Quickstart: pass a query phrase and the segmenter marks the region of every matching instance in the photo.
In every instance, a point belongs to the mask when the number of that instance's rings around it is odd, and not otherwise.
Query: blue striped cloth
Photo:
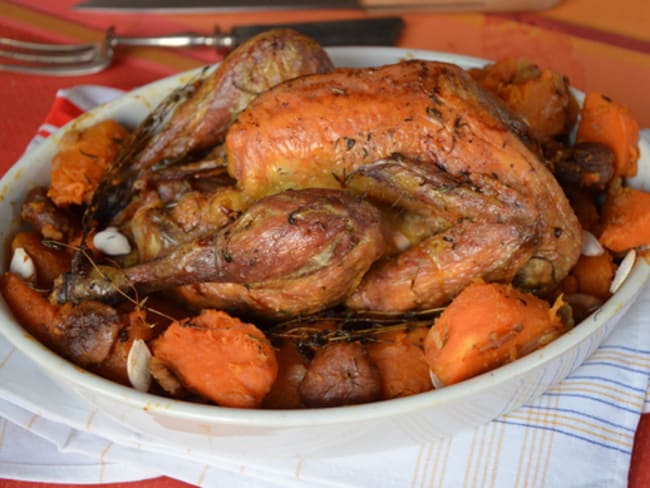
[[[184,449],[130,432],[90,406],[66,393],[33,366],[28,359],[4,340],[0,340],[0,413],[4,423],[0,430],[5,435],[0,445],[0,476],[41,480],[49,472],[47,481],[76,482],[113,481],[111,473],[138,477],[163,474],[202,486],[311,487],[315,486],[420,487],[554,487],[559,486],[626,487],[635,431],[641,414],[650,407],[647,391],[650,372],[650,288],[647,288],[593,355],[562,382],[534,401],[479,428],[450,437],[383,452],[325,459],[311,458],[262,459],[250,456],[238,462],[216,458],[205,452],[186,453]],[[56,464],[67,469],[48,470],[53,458],[40,459],[41,452],[30,447],[44,441],[58,448]],[[20,444],[30,455],[16,462],[16,448]]]

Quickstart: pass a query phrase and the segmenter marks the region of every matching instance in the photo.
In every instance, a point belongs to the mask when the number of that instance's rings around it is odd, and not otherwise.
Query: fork
[[[24,73],[66,76],[82,75],[96,73],[106,68],[112,62],[114,54],[114,48],[119,45],[126,46],[147,46],[180,48],[184,47],[207,46],[227,49],[231,47],[232,39],[227,36],[219,35],[208,36],[189,32],[176,34],[151,37],[136,37],[116,36],[112,27],[107,30],[103,39],[97,42],[81,44],[53,44],[22,41],[0,37],[0,70]]]
[[[289,28],[307,35],[323,46],[348,46],[352,45],[377,46],[396,45],[404,26],[402,17],[389,16],[382,17],[278,24],[246,25],[235,26],[227,32],[221,32],[217,26],[211,35],[204,35],[191,32],[151,37],[136,37],[116,36],[112,27],[107,30],[104,39],[94,43],[71,45],[59,45],[19,41],[0,37],[0,70],[37,74],[56,75],[78,75],[94,73],[105,69],[112,61],[115,47],[119,45],[131,46],[182,47],[209,46],[225,53],[250,38],[272,28]]]

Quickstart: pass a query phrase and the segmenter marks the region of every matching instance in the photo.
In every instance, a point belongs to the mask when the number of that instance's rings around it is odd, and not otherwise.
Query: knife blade
[[[353,9],[376,13],[394,11],[408,12],[413,11],[432,11],[455,12],[480,11],[518,11],[541,10],[554,6],[560,0],[276,0],[272,1],[266,0],[85,0],[72,7],[78,10],[124,12],[158,12],[162,13],[177,12],[185,12],[189,13],[223,11],[281,10],[302,9]]]
[[[372,18],[310,22],[244,25],[234,26],[228,33],[215,32],[218,47],[230,49],[240,44],[244,41],[264,31],[275,28],[290,28],[310,37],[323,46],[393,46],[398,42],[404,27],[404,20],[399,17],[376,17]]]
[[[77,10],[103,10],[151,12],[188,11],[192,12],[222,10],[227,11],[258,10],[307,9],[325,8],[360,9],[359,0],[277,0],[273,1],[265,0],[86,0],[72,7]]]

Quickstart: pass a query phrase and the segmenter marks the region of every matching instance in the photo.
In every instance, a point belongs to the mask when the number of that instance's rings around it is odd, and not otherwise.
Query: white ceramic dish
[[[650,266],[640,259],[618,292],[594,314],[566,334],[542,349],[501,368],[453,386],[410,397],[364,405],[327,409],[290,411],[241,410],[181,402],[138,392],[85,372],[46,349],[28,335],[13,318],[3,300],[0,304],[0,332],[56,382],[68,391],[76,393],[105,413],[131,429],[186,449],[203,450],[224,457],[247,455],[278,456],[339,455],[372,451],[429,440],[483,424],[533,399],[564,378],[587,358],[610,332],[650,278]],[[45,141],[18,161],[0,182],[0,240],[5,243],[13,233],[19,217],[19,203],[31,187],[48,183],[49,161],[55,151],[60,132]],[[72,123],[82,127],[109,117],[133,127],[174,87],[190,79],[190,72],[162,80],[132,92],[77,119]],[[336,64],[342,66],[366,66],[386,64],[405,58],[419,58],[454,62],[465,67],[480,66],[485,61],[455,55],[393,48],[334,48],[330,53]],[[0,263],[7,263],[6,248],[0,248]],[[650,155],[643,150],[642,159],[650,166]],[[643,186],[649,182],[637,178],[636,185]]]

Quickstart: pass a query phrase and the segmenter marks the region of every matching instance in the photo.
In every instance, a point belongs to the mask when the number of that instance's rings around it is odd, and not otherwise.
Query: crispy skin
[[[305,189],[270,196],[255,203],[236,220],[213,235],[182,245],[157,259],[120,270],[106,266],[96,268],[86,275],[64,274],[58,281],[50,299],[55,302],[77,302],[90,299],[109,300],[120,298],[119,291],[129,291],[136,288],[144,292],[206,282],[243,285],[250,290],[251,308],[282,316],[313,312],[340,303],[358,284],[371,265],[384,252],[379,213],[372,205],[342,190]]]
[[[281,82],[301,75],[331,71],[334,67],[326,52],[312,39],[290,29],[274,29],[258,35],[240,46],[220,64],[215,73],[203,81],[188,101],[177,110],[163,132],[153,139],[140,155],[142,161],[176,158],[189,152],[212,146],[220,141],[234,118],[256,96]]]
[[[86,216],[86,225],[102,224],[124,218],[119,212],[127,209],[137,191],[146,188],[150,177],[167,166],[186,159],[193,154],[211,147],[222,141],[229,126],[240,111],[258,94],[283,81],[310,73],[331,72],[333,65],[326,52],[314,40],[292,30],[276,29],[259,34],[237,48],[209,75],[189,82],[167,96],[139,126],[117,161],[108,171],[100,183]]]
[[[425,237],[400,254],[377,264],[364,279],[362,285],[347,301],[348,306],[357,309],[376,308],[405,311],[414,308],[425,308],[441,306],[448,302],[476,277],[509,282],[533,254],[537,241],[536,223],[529,218],[537,212],[533,201],[491,176],[483,177],[475,174],[473,183],[466,175],[453,176],[434,165],[392,158],[362,167],[347,178],[348,184],[370,197],[392,205],[423,213],[438,220],[438,228],[432,229],[432,235]],[[388,283],[394,293],[384,293]]]
[[[454,176],[463,175],[478,187],[489,177],[514,190],[532,203],[526,214],[522,239],[531,240],[528,229],[534,228],[534,271],[523,269],[521,284],[535,290],[552,287],[563,278],[579,256],[581,235],[577,219],[556,180],[514,131],[520,127],[496,99],[478,87],[465,71],[455,65],[417,60],[370,69],[341,69],[332,73],[302,77],[277,86],[255,99],[231,127],[226,140],[229,171],[243,190],[253,196],[269,194],[291,187],[337,187],[350,173],[363,166],[399,154],[405,158],[433,164]],[[380,302],[371,307],[383,308]]]

